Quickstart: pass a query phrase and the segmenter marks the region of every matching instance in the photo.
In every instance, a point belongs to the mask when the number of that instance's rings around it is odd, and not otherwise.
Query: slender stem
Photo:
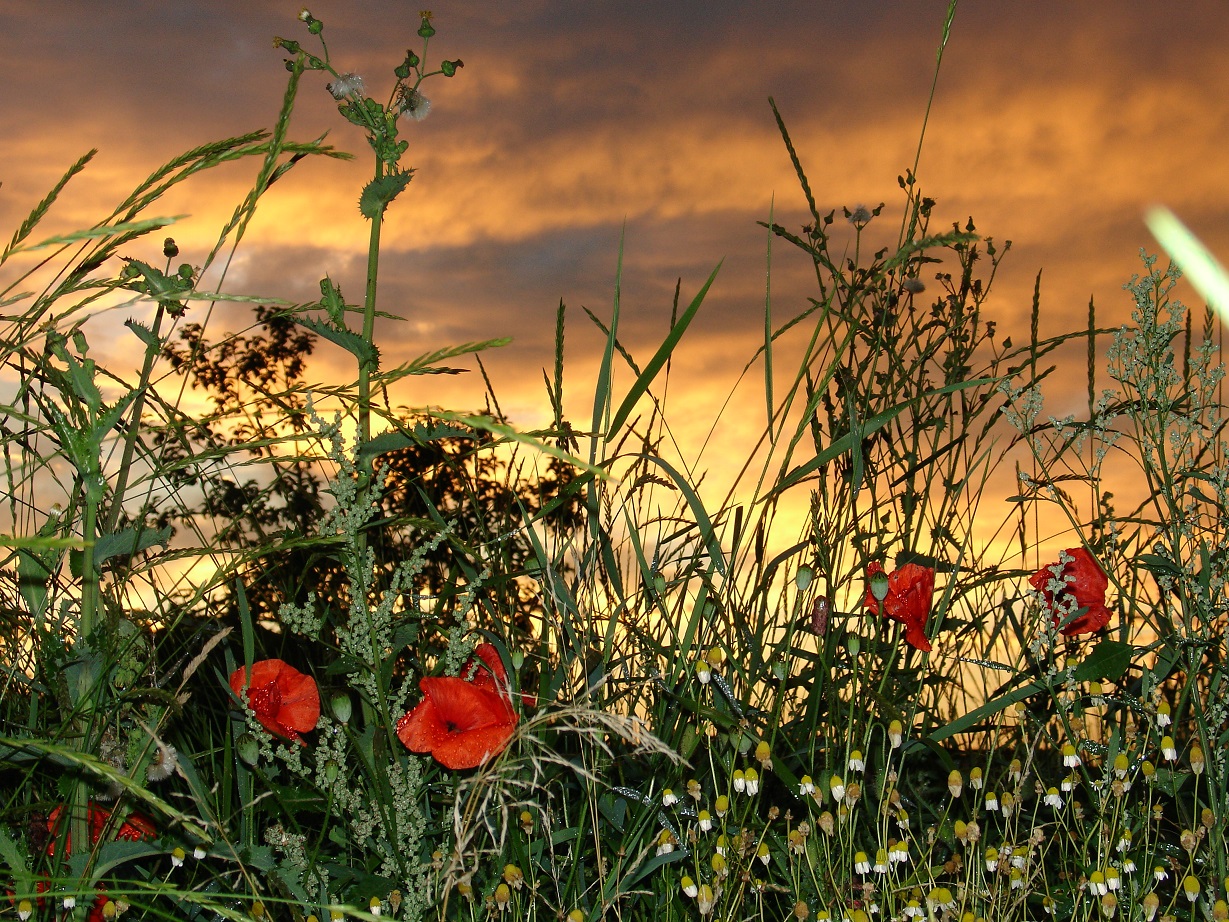
[[[78,640],[87,640],[95,629],[99,600],[99,581],[95,566],[95,543],[97,535],[97,520],[100,497],[101,477],[97,471],[86,471],[85,476],[84,507],[82,529],[84,544],[82,555],[82,583],[80,619],[78,629]],[[81,675],[87,680],[91,670],[82,670]]]
[[[115,486],[112,492],[112,502],[103,521],[103,533],[110,533],[114,531],[122,510],[123,500],[139,434],[144,402],[154,364],[160,354],[157,346],[147,346],[130,414],[130,423],[126,434],[122,459],[117,472]],[[159,302],[152,328],[153,337],[160,342],[160,330],[165,311],[163,304]]]
[[[369,240],[362,337],[368,343],[372,343],[374,336],[374,328],[383,209],[372,221]],[[371,422],[370,365],[360,360],[358,384],[358,423],[360,444],[368,441],[371,436]],[[384,175],[383,162],[377,157],[374,179],[378,180]],[[370,457],[363,461],[364,473],[370,473]]]

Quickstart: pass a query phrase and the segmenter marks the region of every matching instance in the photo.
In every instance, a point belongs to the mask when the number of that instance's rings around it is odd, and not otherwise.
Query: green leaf
[[[4,826],[0,826],[0,858],[7,866],[12,877],[16,892],[23,894],[32,893],[34,889],[34,879],[27,866],[27,856],[23,847],[11,837],[8,831]]]
[[[159,338],[145,325],[133,319],[127,319],[125,324],[145,345],[149,350],[161,350],[162,344]]]
[[[363,365],[371,369],[377,368],[379,363],[379,350],[360,335],[344,329],[339,329],[332,325],[310,317],[295,315],[294,321],[309,329],[355,356]]]
[[[121,555],[130,556],[157,545],[164,547],[168,545],[173,530],[170,525],[162,529],[156,530],[144,527],[136,529],[130,527],[116,533],[103,535],[96,539],[94,560],[97,566],[109,558]]]
[[[1075,680],[1081,682],[1105,680],[1115,682],[1120,678],[1130,665],[1136,654],[1141,651],[1133,645],[1106,638],[1102,640],[1076,668],[1074,676]]]
[[[345,302],[340,289],[327,275],[319,284],[322,295],[321,304],[327,312],[332,323],[336,329],[343,330],[348,329],[345,320],[345,313],[348,306]]]
[[[412,171],[393,173],[371,181],[364,188],[359,201],[359,208],[364,217],[373,220],[380,219],[389,204],[406,188],[412,177]]]

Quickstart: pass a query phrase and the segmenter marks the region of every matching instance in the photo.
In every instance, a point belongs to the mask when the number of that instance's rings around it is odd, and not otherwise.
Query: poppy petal
[[[432,754],[441,764],[450,769],[457,770],[474,768],[484,763],[487,759],[503,750],[513,735],[515,729],[513,724],[498,724],[453,735],[432,749]]]
[[[451,769],[474,768],[504,748],[514,733],[518,718],[507,697],[479,684],[456,677],[424,677],[419,684],[424,696],[421,702],[397,722],[397,735],[410,751],[431,753],[441,764]]]

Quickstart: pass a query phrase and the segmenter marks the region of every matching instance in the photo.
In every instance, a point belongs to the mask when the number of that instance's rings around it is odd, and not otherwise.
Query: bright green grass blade
[[[772,443],[776,442],[776,431],[773,426],[775,400],[773,385],[773,341],[771,301],[772,253],[773,232],[771,228],[774,224],[775,199],[770,206],[769,227],[766,246],[766,272],[764,326],[764,364],[766,411],[766,424]]]
[[[88,239],[108,238],[122,234],[132,234],[141,235],[160,228],[168,226],[184,219],[188,215],[178,215],[169,217],[160,217],[140,220],[79,230],[67,234],[54,236],[28,246],[17,246],[7,252],[11,254],[33,251],[59,245],[68,244]]]
[[[1145,220],[1152,233],[1179,266],[1199,292],[1219,315],[1223,323],[1229,323],[1229,274],[1215,257],[1168,208],[1156,207],[1147,212]]]
[[[621,235],[618,252],[614,296],[611,321],[595,388],[592,422],[590,432],[594,433],[590,446],[590,464],[597,464],[597,449],[600,433],[607,430],[603,423],[608,418],[612,392],[613,358],[616,347],[620,308],[624,236]]]

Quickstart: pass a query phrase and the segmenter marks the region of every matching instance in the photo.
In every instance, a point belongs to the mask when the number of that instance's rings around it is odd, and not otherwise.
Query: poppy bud
[[[352,713],[352,703],[351,698],[347,694],[339,692],[332,697],[331,706],[334,715],[339,722],[343,724],[348,723]]]
[[[454,76],[457,69],[463,67],[463,61],[458,59],[454,61],[448,61],[446,60],[441,63],[441,71],[446,77],[450,77]]]
[[[249,765],[256,765],[259,758],[259,746],[255,738],[250,733],[244,733],[239,737],[238,744],[238,754],[242,761]]]
[[[814,576],[814,572],[812,568],[808,566],[801,566],[797,571],[795,577],[795,582],[796,588],[800,591],[804,591],[808,588],[812,581]]]
[[[881,602],[887,597],[889,590],[889,579],[887,573],[880,571],[872,574],[869,580],[870,589],[872,594],[877,601]]]
[[[175,257],[179,254],[179,250],[173,238],[167,237],[164,241],[163,250],[164,256],[170,259]]]
[[[425,15],[422,18],[421,24],[417,34],[421,37],[425,38],[429,38],[435,35],[436,31],[431,24],[429,16]]]

